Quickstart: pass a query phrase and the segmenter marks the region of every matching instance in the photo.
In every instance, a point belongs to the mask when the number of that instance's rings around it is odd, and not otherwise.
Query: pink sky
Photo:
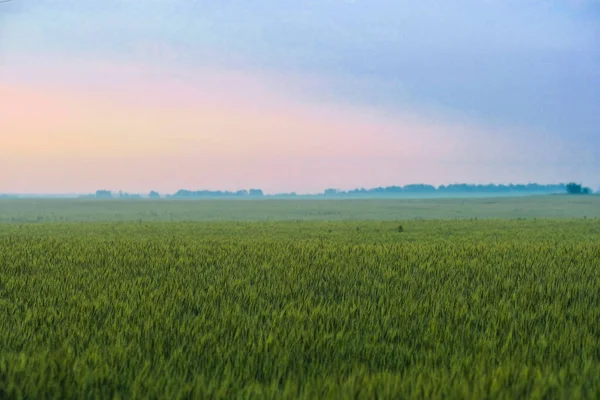
[[[542,182],[541,177],[553,183],[570,177],[559,174],[577,172],[563,166],[558,171],[555,147],[563,145],[529,131],[524,142],[516,129],[498,130],[466,123],[428,118],[410,111],[392,115],[366,107],[313,100],[305,94],[322,83],[305,76],[281,75],[275,77],[255,71],[237,72],[210,69],[183,71],[178,75],[147,66],[131,64],[80,62],[48,65],[44,76],[22,69],[11,74],[22,78],[9,83],[0,80],[1,115],[0,122],[0,192],[25,193],[83,193],[102,188],[135,192],[154,190],[173,192],[179,189],[236,189],[258,187],[270,193],[283,191],[318,192],[328,187],[347,188],[415,183],[490,182]],[[533,147],[536,152],[535,160],[530,155]]]
[[[319,192],[330,187],[344,189],[418,183],[553,183],[575,181],[596,189],[600,183],[598,91],[600,59],[597,14],[592,0],[575,7],[568,2],[465,1],[430,4],[405,0],[282,2],[263,0],[225,2],[172,1],[161,1],[13,1],[0,5],[0,193],[87,193],[102,189],[136,192],[211,189],[230,190],[260,188],[269,193],[286,191]]]

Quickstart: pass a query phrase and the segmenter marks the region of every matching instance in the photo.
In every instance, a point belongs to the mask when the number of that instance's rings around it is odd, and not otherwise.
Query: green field
[[[0,223],[56,222],[79,221],[231,221],[300,220],[392,220],[494,218],[600,218],[600,196],[541,195],[523,197],[470,198],[388,199],[343,200],[338,199],[316,200],[281,200],[273,199],[251,200],[129,200],[60,199],[0,199]]]
[[[0,398],[224,398],[422,398],[507,398],[600,398],[600,223],[596,198],[561,198],[537,206],[527,198],[497,204],[455,202],[440,210],[429,203],[427,212],[416,202],[380,201],[362,209],[360,203],[311,203],[250,202],[243,205],[245,219],[267,219],[269,209],[281,219],[338,218],[347,221],[213,222],[148,222],[174,215],[174,219],[232,219],[241,212],[229,202],[213,215],[205,209],[218,208],[210,202],[154,203],[42,203],[2,203],[2,220],[17,222],[36,221],[36,212],[45,220],[133,219],[129,222],[0,223]],[[511,220],[414,220],[442,215],[449,217],[516,217]],[[584,216],[588,219],[532,219],[554,213],[570,204],[558,217]],[[349,221],[350,217],[389,220],[385,221]],[[85,206],[104,212],[85,214]],[[487,206],[498,214],[484,215]]]

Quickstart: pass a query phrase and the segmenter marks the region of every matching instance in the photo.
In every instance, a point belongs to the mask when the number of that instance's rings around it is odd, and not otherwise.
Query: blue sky
[[[162,78],[186,82],[197,70],[240,72],[269,90],[313,108],[322,105],[321,111],[336,110],[363,115],[407,116],[419,121],[420,126],[454,127],[460,126],[472,132],[454,158],[439,160],[438,167],[413,179],[472,181],[550,181],[573,179],[598,188],[600,179],[600,1],[459,0],[454,2],[389,0],[251,1],[67,1],[15,0],[0,6],[0,83],[46,87],[50,83],[72,89],[84,80],[127,81],[121,73],[102,74],[93,66],[99,64],[152,66]],[[392,183],[393,177],[385,174],[375,179],[342,177],[342,163],[329,179],[314,185],[354,186]],[[505,151],[525,154],[518,158],[487,152],[501,140]],[[256,183],[284,190],[284,184],[271,181],[264,170]],[[242,184],[246,181],[223,176],[224,185]],[[421,163],[435,163],[437,159],[428,159],[425,144]],[[312,190],[307,178],[298,181],[298,185]],[[482,175],[466,173],[471,168],[488,171]],[[455,174],[442,174],[454,164],[457,168]],[[306,164],[315,159],[310,152],[304,154]],[[308,174],[310,170],[299,167],[298,174]],[[77,64],[77,73],[64,72]],[[436,138],[423,138],[434,147]],[[260,113],[270,113],[267,102]],[[477,142],[480,147],[467,147],[468,143]],[[565,148],[578,156],[564,154]]]

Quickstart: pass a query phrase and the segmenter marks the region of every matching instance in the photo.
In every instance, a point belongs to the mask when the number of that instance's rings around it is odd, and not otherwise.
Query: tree
[[[573,182],[569,183],[566,186],[567,193],[572,194],[581,194],[582,192],[582,186]]]
[[[152,190],[152,192],[151,190],[148,197],[151,199],[156,199],[160,198],[160,194],[157,192]]]
[[[112,195],[111,191],[107,190],[97,190],[95,196],[97,198],[112,198]]]
[[[583,187],[581,184],[577,184],[573,182],[566,184],[566,187],[567,193],[572,194],[591,194],[592,190],[591,189],[587,187]]]

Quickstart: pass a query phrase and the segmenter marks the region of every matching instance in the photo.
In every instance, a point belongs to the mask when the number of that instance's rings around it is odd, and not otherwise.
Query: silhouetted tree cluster
[[[95,194],[79,196],[79,198],[88,198],[111,199],[141,199],[145,197],[141,194],[135,193],[129,193],[122,191],[118,191],[116,194],[108,190],[96,190]],[[151,191],[147,197],[151,199],[156,199],[161,197],[159,193],[155,191]]]
[[[579,184],[573,182],[566,184],[566,190],[568,194],[589,194],[592,192],[590,188],[586,187],[584,187],[580,184]]]
[[[139,194],[131,194],[126,192],[120,191],[118,193],[118,198],[123,199],[140,199],[143,197]]]
[[[97,190],[95,196],[96,198],[100,198],[104,199],[113,198],[112,193],[111,191],[107,190]]]

